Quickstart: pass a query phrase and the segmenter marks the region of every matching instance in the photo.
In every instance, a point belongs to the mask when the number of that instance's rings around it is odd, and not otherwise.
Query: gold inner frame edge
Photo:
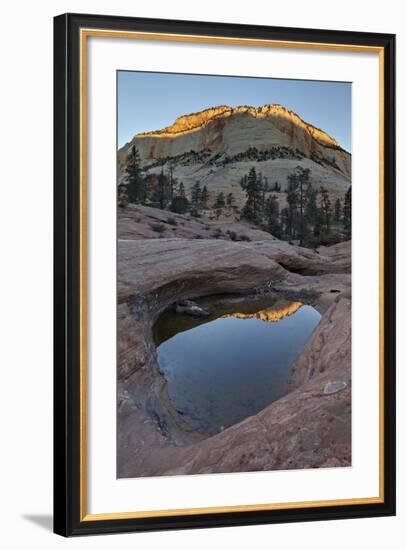
[[[384,48],[375,46],[271,40],[214,36],[154,33],[81,28],[80,33],[80,260],[80,521],[93,521],[185,516],[226,513],[300,509],[349,505],[378,504],[384,502],[384,311],[384,171]],[[214,43],[218,44],[324,50],[329,51],[342,51],[362,53],[377,53],[379,57],[379,496],[371,497],[313,501],[225,506],[125,512],[116,512],[91,514],[87,513],[87,339],[87,41],[87,37],[98,37],[204,43]]]

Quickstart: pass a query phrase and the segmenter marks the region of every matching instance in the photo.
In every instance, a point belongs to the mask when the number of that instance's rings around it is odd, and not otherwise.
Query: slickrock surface
[[[349,241],[337,244],[330,247],[322,247],[317,250],[310,249],[298,246],[292,245],[285,241],[275,240],[269,241],[259,241],[251,243],[248,245],[251,250],[256,251],[275,261],[288,270],[294,273],[298,273],[304,275],[312,275],[330,273],[350,273],[351,267],[351,242]]]
[[[166,239],[153,240],[119,241],[118,268],[119,275],[118,294],[119,303],[129,299],[135,291],[148,297],[151,308],[163,309],[170,303],[188,298],[190,294],[200,296],[204,295],[253,289],[260,287],[268,282],[284,279],[288,274],[279,264],[264,254],[255,251],[243,244],[220,240],[200,240]],[[166,303],[161,303],[164,298]]]
[[[294,364],[289,382],[289,391],[299,388],[313,379],[318,378],[331,382],[343,382],[348,385],[350,373],[351,359],[351,324],[350,320],[351,310],[351,304],[350,300],[343,298],[331,305],[323,317],[323,322],[317,326],[311,338],[307,343]],[[345,373],[341,367],[345,367]]]
[[[118,396],[118,467],[119,477],[129,477],[210,472],[224,472],[351,465],[350,433],[351,393],[350,364],[351,349],[350,328],[350,242],[313,251],[271,239],[249,243],[226,240],[179,238],[157,238],[140,240],[120,239],[118,245],[119,276],[118,287],[118,371],[119,375]],[[176,301],[205,295],[228,293],[266,293],[311,304],[325,315],[296,361],[289,386],[290,393],[254,416],[207,439],[193,431],[173,408],[167,396],[165,380],[159,372],[152,335],[152,327],[159,314]]]
[[[120,239],[137,239],[170,238],[174,237],[187,239],[198,238],[214,238],[215,233],[222,232],[219,238],[228,236],[229,232],[234,232],[237,240],[247,239],[251,241],[262,240],[275,240],[273,236],[248,223],[237,222],[232,219],[211,220],[207,218],[196,218],[188,214],[182,215],[143,205],[130,205],[125,210],[120,208],[118,219],[118,233]],[[155,229],[157,223],[163,227],[163,233],[158,233]]]

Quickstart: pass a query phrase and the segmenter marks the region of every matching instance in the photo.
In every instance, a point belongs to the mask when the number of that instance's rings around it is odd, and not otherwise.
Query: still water
[[[205,434],[212,435],[256,413],[285,394],[289,375],[294,360],[320,320],[320,314],[311,306],[279,299],[257,300],[247,303],[238,298],[217,298],[199,299],[199,304],[209,309],[211,316],[204,318],[195,318],[170,311],[164,313],[158,321],[154,330],[160,370],[167,381],[169,396],[175,408],[192,427]]]

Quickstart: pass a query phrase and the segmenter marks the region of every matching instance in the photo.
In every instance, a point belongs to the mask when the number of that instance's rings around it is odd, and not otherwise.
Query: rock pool
[[[289,375],[294,361],[321,318],[320,314],[311,306],[278,298],[268,298],[252,299],[222,296],[202,299],[197,302],[210,311],[209,317],[197,318],[168,311],[159,318],[154,328],[154,334],[160,371],[167,381],[168,395],[174,407],[187,423],[201,433],[212,435],[256,413],[285,394]]]

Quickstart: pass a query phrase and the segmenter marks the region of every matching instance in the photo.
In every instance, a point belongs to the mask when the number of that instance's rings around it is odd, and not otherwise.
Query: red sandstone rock
[[[351,464],[351,360],[351,301],[343,296],[350,294],[350,275],[342,272],[350,263],[350,246],[345,244],[314,252],[277,241],[246,244],[212,240],[155,239],[137,241],[125,240],[119,242],[118,320],[119,380],[118,398],[119,404],[118,468],[120,477],[130,477],[177,474],[343,466]],[[152,335],[152,325],[158,314],[175,301],[218,292],[246,292],[255,288],[272,288],[283,295],[313,296],[314,304],[326,313],[295,363],[288,394],[256,415],[212,437],[202,440],[202,436],[191,431],[182,419],[174,417],[165,401],[165,383],[158,371]],[[324,275],[299,275],[280,266],[278,260],[291,269],[312,271],[312,266],[325,265]]]

